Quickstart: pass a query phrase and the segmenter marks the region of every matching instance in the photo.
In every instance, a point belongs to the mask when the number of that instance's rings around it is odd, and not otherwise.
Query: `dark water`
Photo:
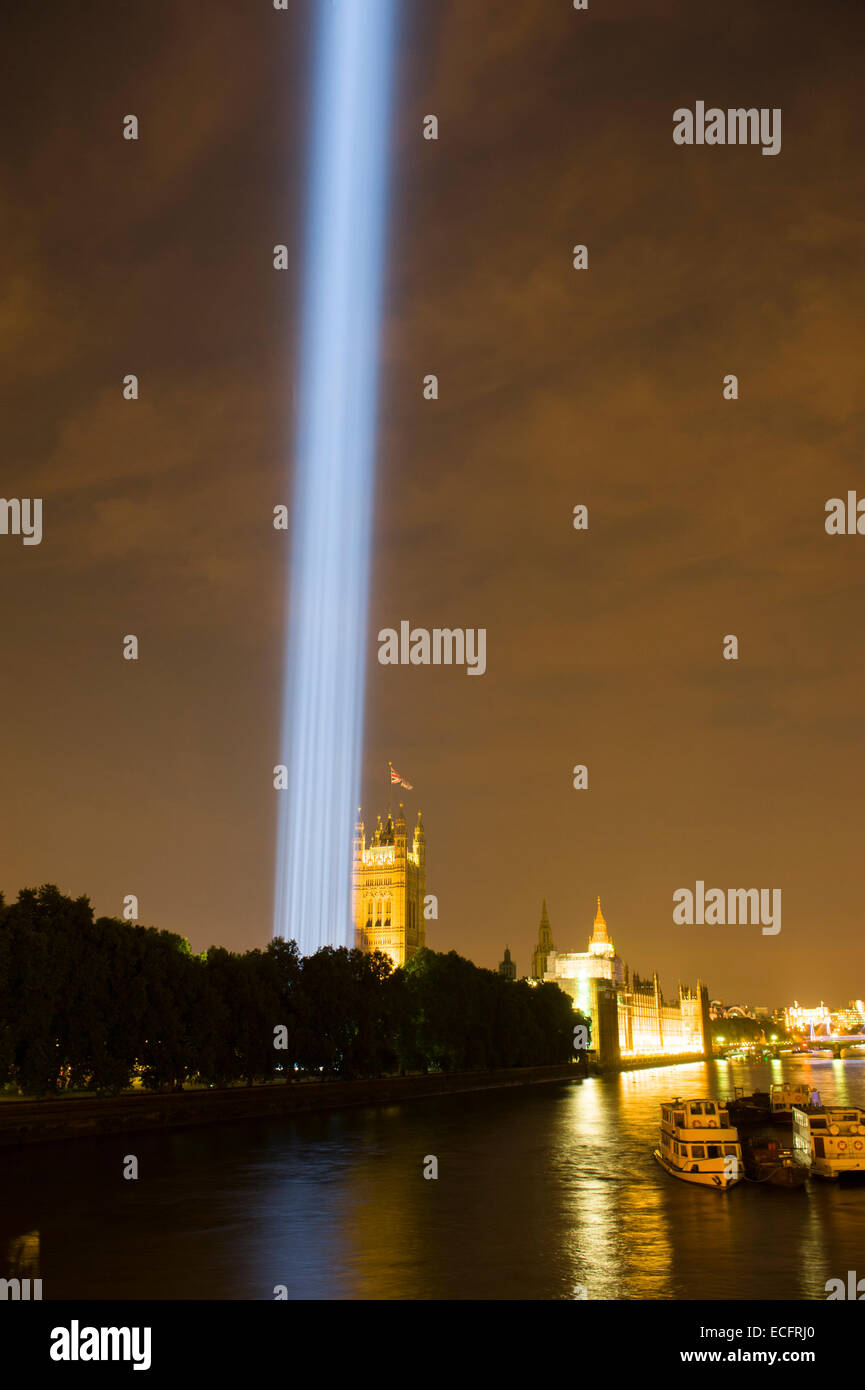
[[[571,1299],[582,1284],[589,1299],[825,1299],[825,1281],[853,1269],[865,1278],[865,1187],[813,1181],[793,1192],[742,1183],[727,1193],[692,1187],[667,1175],[653,1160],[660,1100],[676,1095],[727,1096],[738,1083],[750,1090],[784,1078],[809,1080],[827,1103],[865,1103],[865,1061],[821,1058],[755,1065],[710,1063],[621,1074],[569,1085],[439,1098],[386,1108],[114,1139],[83,1140],[0,1153],[0,1258],[13,1240],[38,1256],[44,1298],[273,1299],[275,1285],[286,1285],[289,1298]],[[126,1154],[139,1157],[139,1180],[122,1179]],[[426,1155],[438,1157],[438,1181],[422,1177]]]

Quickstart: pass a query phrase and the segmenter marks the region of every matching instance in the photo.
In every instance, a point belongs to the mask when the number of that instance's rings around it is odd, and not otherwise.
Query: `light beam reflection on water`
[[[752,1090],[784,1075],[811,1083],[828,1103],[865,1098],[865,1060],[794,1059],[778,1064],[695,1064],[608,1076],[583,1083],[465,1094],[382,1108],[303,1116],[294,1121],[207,1127],[163,1135],[136,1135],[134,1146],[147,1182],[125,1183],[118,1177],[118,1140],[104,1139],[32,1147],[25,1155],[0,1150],[0,1183],[11,1198],[0,1211],[0,1252],[24,1230],[41,1232],[40,1268],[47,1298],[272,1298],[275,1285],[286,1285],[290,1298],[571,1299],[583,1284],[589,1299],[825,1299],[825,1282],[854,1269],[865,1278],[865,1187],[812,1182],[797,1192],[743,1183],[724,1194],[675,1181],[653,1161],[660,1101],[675,1095],[730,1095],[735,1084]],[[438,1181],[423,1178],[424,1158],[432,1153],[439,1161]]]

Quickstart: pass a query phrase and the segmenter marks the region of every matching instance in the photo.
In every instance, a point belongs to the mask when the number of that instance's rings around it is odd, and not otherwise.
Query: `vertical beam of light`
[[[386,214],[388,127],[396,0],[317,0],[319,28],[305,257],[292,551],[282,737],[289,786],[281,792],[276,867],[274,935],[295,939],[304,955],[324,945],[353,944],[351,885],[353,820],[360,787],[381,303]]]

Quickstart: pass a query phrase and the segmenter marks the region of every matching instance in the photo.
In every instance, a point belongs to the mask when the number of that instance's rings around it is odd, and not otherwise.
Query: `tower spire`
[[[547,967],[547,961],[549,954],[555,950],[545,897],[542,901],[542,910],[538,933],[538,940],[532,958],[532,979],[543,980]]]
[[[614,955],[614,949],[613,944],[608,935],[606,921],[602,911],[600,896],[596,898],[597,906],[593,926],[593,933],[589,943],[589,951],[595,955]]]

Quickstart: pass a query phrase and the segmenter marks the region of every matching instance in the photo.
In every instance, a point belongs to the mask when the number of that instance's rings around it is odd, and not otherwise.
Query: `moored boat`
[[[736,1087],[734,1095],[727,1103],[728,1112],[731,1120],[735,1125],[745,1125],[753,1123],[768,1123],[770,1115],[770,1100],[768,1092],[756,1091],[749,1095],[745,1095],[743,1087]]]
[[[783,1146],[775,1139],[762,1136],[755,1136],[742,1141],[743,1156],[746,1175],[750,1181],[786,1188],[804,1187],[808,1177],[808,1170],[796,1160],[792,1148]]]
[[[820,1101],[819,1095],[807,1083],[785,1082],[772,1084],[768,1092],[758,1091],[746,1096],[742,1088],[736,1088],[734,1097],[727,1102],[731,1119],[736,1125],[763,1124],[786,1124],[791,1121],[794,1107],[803,1107],[819,1105]]]
[[[726,1106],[722,1103],[707,1099],[683,1100],[678,1098],[661,1104],[660,1146],[652,1152],[656,1161],[672,1175],[694,1184],[725,1190],[743,1178],[742,1152],[736,1128],[731,1124]]]
[[[846,1175],[865,1177],[865,1110],[859,1107],[838,1107],[810,1106],[793,1109],[793,1147],[796,1160],[812,1174],[833,1180]]]
[[[786,1122],[791,1120],[794,1107],[820,1106],[820,1095],[805,1082],[784,1082],[770,1085],[770,1108],[772,1122]]]

